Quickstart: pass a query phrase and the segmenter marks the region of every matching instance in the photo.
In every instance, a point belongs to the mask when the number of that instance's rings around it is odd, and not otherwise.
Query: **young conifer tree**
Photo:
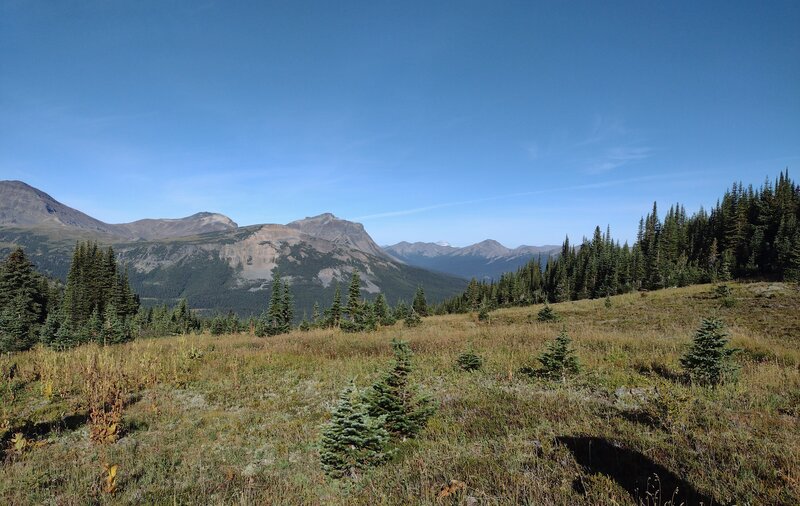
[[[340,393],[339,401],[332,413],[332,419],[323,427],[320,448],[320,457],[323,469],[332,478],[355,477],[365,468],[386,462],[390,455],[387,446],[390,436],[384,427],[385,417],[374,417],[369,414],[367,406],[362,399],[362,395],[352,383]]]
[[[313,327],[315,327],[319,326],[321,316],[319,303],[315,301],[313,306],[312,315],[312,320],[309,324]]]
[[[340,288],[338,282],[335,287],[334,295],[330,311],[329,326],[334,327],[339,327],[341,320],[342,310],[341,297],[341,293]]]
[[[116,307],[112,304],[108,304],[105,311],[103,329],[103,342],[106,344],[116,344],[124,342],[128,340],[128,337],[123,319],[119,317]]]
[[[370,304],[369,301],[365,301],[362,306],[360,317],[356,323],[361,330],[369,332],[377,330],[379,321],[375,313],[374,304]]]
[[[58,327],[51,341],[47,345],[52,348],[58,350],[64,350],[81,344],[76,326],[70,315],[66,314],[58,323]]]
[[[457,366],[462,370],[469,372],[476,371],[481,369],[483,364],[483,359],[478,355],[470,348],[470,349],[460,355],[457,359]]]
[[[380,325],[391,325],[394,323],[390,318],[389,312],[389,308],[383,293],[379,293],[375,300],[373,305],[373,309],[374,315]]]
[[[694,334],[693,341],[686,353],[680,360],[681,365],[690,375],[694,381],[706,385],[715,386],[726,380],[732,379],[738,367],[733,363],[732,357],[738,350],[728,347],[729,338],[723,322],[716,318],[705,318]]]
[[[226,321],[224,317],[220,314],[216,314],[211,320],[209,324],[209,330],[211,335],[216,336],[221,335],[225,332],[226,328]]]
[[[267,312],[267,322],[266,335],[276,335],[282,332],[284,313],[284,309],[283,305],[284,299],[283,285],[280,279],[279,273],[276,269],[273,275],[272,291]]]
[[[560,379],[564,381],[568,375],[578,373],[580,369],[579,363],[574,350],[571,346],[571,340],[564,329],[562,330],[553,342],[549,343],[545,351],[538,357],[541,367],[538,371],[539,374],[552,379]]]
[[[549,304],[545,303],[544,307],[538,312],[537,316],[537,320],[541,322],[558,321],[559,317],[558,315],[552,308]]]
[[[419,286],[416,291],[415,296],[412,303],[412,307],[417,314],[423,317],[429,315],[428,311],[428,307],[425,295],[423,288]]]
[[[49,312],[42,327],[39,332],[39,341],[46,346],[52,348],[56,347],[56,338],[60,325],[60,318],[58,314],[54,312]]]
[[[312,328],[312,324],[308,321],[307,316],[305,310],[303,313],[303,317],[298,327],[299,331],[308,331]]]
[[[395,359],[394,366],[375,383],[365,396],[370,415],[374,417],[385,417],[385,427],[394,437],[407,438],[416,436],[425,425],[435,411],[435,407],[429,397],[418,395],[409,382],[409,375],[412,370],[412,351],[407,342],[393,339],[392,344]]]
[[[410,310],[409,307],[405,301],[401,299],[402,300],[398,300],[393,311],[393,318],[396,320],[404,319],[407,317]]]
[[[44,322],[45,316],[46,293],[42,293],[41,276],[37,273],[21,248],[17,248],[4,260],[0,264],[0,352],[21,351],[28,349],[36,342],[39,331],[39,326]]]
[[[351,279],[351,283],[349,287],[347,305],[345,310],[351,321],[354,322],[359,318],[359,314],[362,308],[360,293],[360,277],[358,271],[354,269]]]
[[[489,321],[490,317],[490,309],[485,299],[484,299],[479,307],[478,316],[478,321]]]
[[[405,326],[410,328],[419,326],[422,322],[422,320],[412,306],[407,312],[404,320]]]
[[[100,315],[99,308],[95,306],[86,325],[87,332],[89,336],[90,341],[100,344],[104,344],[103,324],[103,320]]]

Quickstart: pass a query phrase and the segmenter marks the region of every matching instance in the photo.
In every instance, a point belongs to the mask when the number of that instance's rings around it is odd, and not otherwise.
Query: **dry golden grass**
[[[636,504],[617,478],[583,469],[559,437],[589,436],[615,442],[666,469],[717,501],[760,504],[800,503],[800,293],[795,285],[732,284],[736,306],[721,308],[709,285],[614,297],[610,309],[600,299],[552,305],[563,318],[559,323],[537,323],[538,306],[493,311],[490,323],[479,323],[475,314],[426,318],[420,328],[407,329],[401,324],[367,335],[318,330],[266,338],[248,336],[192,336],[146,340],[105,348],[90,345],[62,353],[42,349],[0,358],[0,371],[15,371],[0,375],[0,435],[5,446],[18,431],[31,443],[21,452],[8,451],[0,468],[0,504],[165,504],[463,504],[473,497],[481,504]],[[439,409],[419,438],[404,444],[390,463],[369,472],[355,482],[330,480],[321,471],[316,447],[320,428],[339,392],[353,376],[359,385],[368,385],[391,360],[391,337],[409,340],[416,354],[414,380],[438,401]],[[741,367],[739,382],[710,390],[683,383],[678,362],[702,316],[716,314],[728,322]],[[584,371],[565,383],[532,380],[517,370],[530,364],[563,325],[571,336]],[[92,441],[93,426],[115,423],[112,406],[121,405],[120,440],[101,445]],[[455,367],[457,356],[470,347],[485,359],[482,371],[466,373]],[[442,490],[454,483],[464,483],[442,497]]]

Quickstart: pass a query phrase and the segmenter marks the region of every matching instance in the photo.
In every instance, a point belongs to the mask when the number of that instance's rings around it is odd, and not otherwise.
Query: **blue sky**
[[[620,239],[633,239],[639,218],[656,200],[665,207],[678,200],[691,211],[713,203],[734,179],[757,185],[787,167],[796,175],[800,154],[800,2],[532,2],[458,2],[34,1],[0,1],[0,179],[21,179],[106,222],[123,222],[145,217],[179,217],[206,210],[224,213],[240,224],[282,223],[324,212],[362,222],[378,243],[445,240],[460,246],[492,237],[507,245],[560,243],[566,234],[576,240],[607,224]]]

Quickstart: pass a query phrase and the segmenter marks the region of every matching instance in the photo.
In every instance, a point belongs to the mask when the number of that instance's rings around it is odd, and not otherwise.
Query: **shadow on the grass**
[[[681,505],[692,506],[699,505],[708,506],[720,503],[712,497],[700,492],[691,484],[637,451],[629,449],[603,438],[584,436],[560,436],[555,440],[570,450],[576,461],[588,474],[602,474],[612,479],[628,492],[637,504],[649,506],[676,506]],[[583,492],[583,484],[578,480],[575,484],[576,488]]]
[[[15,433],[21,433],[28,439],[38,439],[46,436],[55,431],[75,430],[87,423],[89,417],[87,413],[77,413],[52,421],[35,423],[28,421],[20,426],[14,427],[7,431],[0,442],[0,448],[5,448]]]

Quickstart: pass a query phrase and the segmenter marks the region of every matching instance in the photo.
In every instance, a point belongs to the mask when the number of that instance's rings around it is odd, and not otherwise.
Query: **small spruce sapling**
[[[385,427],[393,436],[405,439],[416,436],[436,410],[430,397],[419,395],[409,383],[409,375],[412,370],[412,351],[407,342],[393,339],[392,346],[395,358],[395,362],[392,368],[373,384],[372,388],[366,393],[365,398],[371,417],[385,417]]]
[[[100,316],[98,307],[96,304],[86,325],[87,329],[86,330],[90,336],[90,340],[99,344],[103,345],[105,341],[104,337],[104,321]]]
[[[725,284],[719,284],[714,289],[714,294],[716,298],[724,298],[732,296],[732,291],[729,285]]]
[[[715,287],[714,292],[715,298],[721,299],[721,303],[722,307],[729,308],[736,306],[736,300],[733,296],[731,288],[726,284],[722,284]]]
[[[580,370],[580,366],[575,351],[571,345],[571,340],[567,334],[566,330],[562,330],[556,338],[556,339],[548,344],[545,350],[537,359],[541,364],[540,369],[534,369],[530,367],[523,368],[522,372],[534,376],[540,376],[552,379],[560,379],[565,382],[567,375],[577,374]]]
[[[469,372],[476,371],[481,369],[483,364],[483,359],[479,355],[475,354],[473,350],[470,349],[460,355],[457,359],[457,366],[462,370]]]
[[[488,305],[485,300],[479,305],[478,320],[486,322],[490,320],[490,309]]]
[[[705,318],[694,334],[693,341],[686,353],[680,359],[681,366],[688,372],[692,380],[705,385],[716,386],[724,381],[733,379],[738,368],[731,358],[738,350],[728,346],[729,340],[724,323],[716,318]]]
[[[64,350],[76,346],[80,344],[77,337],[77,332],[71,316],[67,314],[63,321],[59,324],[52,340],[48,345],[52,348],[58,350]]]
[[[545,306],[539,311],[537,316],[537,320],[541,322],[557,321],[560,319],[559,315],[555,312],[549,304],[545,304]]]
[[[304,311],[302,322],[301,320],[301,322],[298,327],[299,330],[305,332],[311,330],[312,326],[312,325],[308,320],[306,315]]]
[[[40,330],[39,337],[40,342],[47,346],[52,348],[56,347],[56,335],[58,332],[60,324],[57,313],[53,312],[48,313],[44,323]]]
[[[339,401],[332,413],[332,419],[323,427],[320,448],[320,457],[323,469],[332,478],[356,477],[360,471],[385,462],[390,456],[387,446],[390,435],[384,427],[385,416],[374,417],[369,414],[367,405],[363,401],[353,382],[340,393]]]
[[[405,326],[410,328],[415,327],[421,325],[422,321],[418,313],[417,313],[412,306],[408,311],[404,320]]]

